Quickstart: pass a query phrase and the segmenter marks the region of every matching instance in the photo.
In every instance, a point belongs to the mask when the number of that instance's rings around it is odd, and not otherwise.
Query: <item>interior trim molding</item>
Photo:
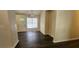
[[[12,48],[15,48],[19,41],[18,39],[17,41],[13,46]]]

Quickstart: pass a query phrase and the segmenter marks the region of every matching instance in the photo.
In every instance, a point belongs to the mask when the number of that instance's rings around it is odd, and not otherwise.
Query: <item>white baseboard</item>
[[[18,39],[15,44],[14,44],[12,48],[15,48],[19,41]]]
[[[64,42],[67,41],[78,40],[79,38],[73,38],[71,39],[60,40],[58,41],[53,40],[54,43]]]

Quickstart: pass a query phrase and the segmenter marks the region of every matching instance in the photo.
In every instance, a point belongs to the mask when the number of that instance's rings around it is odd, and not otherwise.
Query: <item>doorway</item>
[[[30,31],[36,31],[38,28],[38,19],[35,17],[27,17],[27,30]]]
[[[19,32],[32,31],[39,31],[39,22],[38,17],[28,17],[25,15],[16,15],[16,19],[17,27],[17,31]]]

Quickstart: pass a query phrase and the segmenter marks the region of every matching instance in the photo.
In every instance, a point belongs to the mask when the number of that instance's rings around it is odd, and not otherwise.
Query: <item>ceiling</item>
[[[32,15],[41,15],[39,14],[43,11],[41,10],[16,10],[16,13],[21,14]]]

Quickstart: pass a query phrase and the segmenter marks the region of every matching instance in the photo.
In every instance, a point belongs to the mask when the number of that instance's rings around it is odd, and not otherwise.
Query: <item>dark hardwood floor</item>
[[[18,35],[19,39],[19,43],[17,44],[16,48],[79,48],[79,38],[78,40],[68,41],[65,42],[53,43],[53,38],[48,35],[44,35],[40,32],[38,31],[36,32],[19,32]]]
[[[53,38],[49,37],[47,37],[47,40],[46,38],[41,32],[37,31],[38,32],[20,32],[18,33],[19,41],[18,46],[17,44],[16,48],[52,48],[53,47],[53,43],[52,42]],[[49,41],[48,39],[49,38]]]

